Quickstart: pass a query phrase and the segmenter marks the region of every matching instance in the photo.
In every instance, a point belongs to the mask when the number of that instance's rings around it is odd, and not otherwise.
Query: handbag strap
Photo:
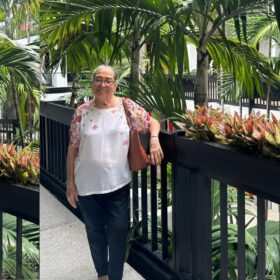
[[[131,131],[132,129],[133,131],[133,126],[131,120],[129,116],[129,111],[127,107],[127,105],[124,99],[122,99],[122,103],[123,103],[124,110],[126,117],[128,125]]]

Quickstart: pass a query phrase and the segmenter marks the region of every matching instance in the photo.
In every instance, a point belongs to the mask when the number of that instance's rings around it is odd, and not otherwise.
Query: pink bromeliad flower
[[[21,166],[25,166],[27,163],[27,158],[23,156],[22,157],[20,160],[20,164]]]

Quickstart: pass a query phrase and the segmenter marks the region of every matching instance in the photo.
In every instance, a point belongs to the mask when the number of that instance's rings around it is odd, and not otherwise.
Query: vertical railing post
[[[196,174],[195,179],[195,184],[191,190],[191,201],[192,205],[191,210],[192,210],[191,214],[192,220],[190,224],[191,228],[192,236],[191,238],[193,262],[192,267],[192,273],[195,279],[199,279],[203,280],[212,279],[212,261],[211,257],[212,253],[212,247],[211,238],[212,234],[211,209],[211,180],[205,177],[200,174]]]
[[[178,160],[178,156],[180,153],[179,147],[176,140],[178,136],[175,136],[175,145],[174,150],[175,152],[173,192],[173,223],[174,267],[176,272],[180,274],[181,279],[189,279],[190,276],[194,279],[212,279],[212,261],[211,256],[212,252],[211,237],[211,183],[210,179],[203,176],[193,170],[188,169],[185,165]]]
[[[138,225],[139,221],[139,200],[138,191],[139,185],[138,176],[138,172],[133,172],[132,178],[132,182],[133,200],[133,209],[132,213],[133,217],[133,225]]]
[[[168,213],[167,192],[167,164],[164,160],[161,165],[161,230],[162,250],[162,258],[163,260],[168,258]]]
[[[255,101],[254,103],[255,99],[251,97],[249,97],[248,110],[249,116],[251,114],[255,103]]]
[[[243,280],[245,280],[246,271],[246,267],[245,258],[246,258],[245,251],[245,193],[243,190],[239,189],[237,194],[238,198],[238,215],[237,219],[238,225],[238,279]]]
[[[173,250],[172,254],[173,258],[173,265],[176,272],[182,275],[183,274],[188,275],[192,270],[192,264],[191,241],[191,232],[190,234],[191,216],[190,206],[191,204],[191,192],[192,184],[191,177],[192,179],[191,173],[187,171],[182,167],[175,164],[174,167],[174,174],[173,203],[172,219],[173,223]]]
[[[257,200],[257,231],[258,249],[257,247],[258,253],[258,279],[260,280],[264,280],[265,278],[266,267],[265,250],[265,245],[266,247],[265,240],[266,235],[265,228],[265,200],[262,198],[258,197]]]
[[[227,189],[227,185],[222,183],[220,186],[220,219],[221,235],[220,240],[221,238],[221,242],[220,263],[220,270],[221,268],[220,276],[220,280],[227,279],[228,277],[228,204]]]
[[[147,168],[146,168],[141,171],[141,208],[142,226],[142,240],[143,244],[147,243],[148,241],[148,213],[147,194]]]
[[[152,164],[150,169],[151,171],[151,231],[152,239],[151,241],[152,251],[154,251],[158,249],[158,244],[157,227],[158,223],[157,222],[157,208],[158,210],[157,203],[157,170],[156,166],[153,165]]]
[[[3,214],[0,210],[0,243],[1,241],[0,246],[0,279],[3,279]]]
[[[22,219],[17,217],[17,225],[16,242],[16,279],[23,279],[22,274]]]
[[[18,125],[18,121],[17,120],[13,120],[12,129],[12,137],[13,139],[12,140],[14,141],[16,137],[16,128]]]

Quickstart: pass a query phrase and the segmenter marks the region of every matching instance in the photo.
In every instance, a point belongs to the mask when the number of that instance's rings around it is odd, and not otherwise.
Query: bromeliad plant
[[[202,141],[219,142],[222,144],[234,147],[244,152],[252,153],[256,153],[275,158],[280,160],[280,123],[272,113],[272,121],[267,121],[264,115],[254,112],[247,118],[242,119],[235,111],[234,116],[223,112],[219,109],[208,108],[204,107],[200,107],[194,111],[187,111],[185,115],[181,116],[178,115],[178,120],[184,123],[186,130],[186,135],[194,139]]]
[[[39,185],[39,152],[32,153],[30,146],[26,146],[18,153],[16,149],[16,146],[12,145],[6,145],[0,144],[0,177],[8,179],[18,183],[26,184]]]

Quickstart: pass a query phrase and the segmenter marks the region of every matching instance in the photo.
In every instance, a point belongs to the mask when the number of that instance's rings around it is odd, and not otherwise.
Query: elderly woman
[[[76,109],[71,126],[67,162],[67,198],[72,207],[80,209],[83,216],[92,257],[99,279],[106,280],[121,280],[125,259],[126,244],[128,229],[129,185],[131,178],[131,172],[128,165],[129,129],[124,108],[124,102],[134,128],[143,133],[150,132],[150,159],[152,164],[159,164],[163,157],[163,153],[158,138],[160,127],[159,123],[154,119],[141,107],[131,100],[126,98],[119,98],[114,95],[117,87],[117,81],[116,73],[111,66],[101,65],[94,70],[92,81],[92,88],[94,99],[85,103]]]

